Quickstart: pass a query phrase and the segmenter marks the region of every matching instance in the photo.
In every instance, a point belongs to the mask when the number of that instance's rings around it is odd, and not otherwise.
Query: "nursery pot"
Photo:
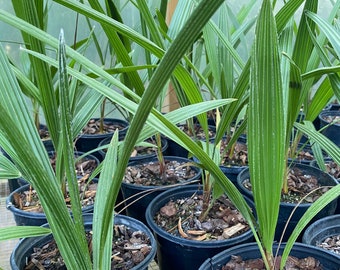
[[[141,221],[146,224],[145,213],[146,210],[151,201],[158,195],[162,193],[167,190],[174,188],[173,186],[148,186],[138,185],[131,183],[127,183],[123,181],[121,185],[121,189],[126,205],[130,205],[126,209],[127,215],[137,219]],[[186,180],[181,183],[183,184],[190,184],[191,182],[195,183],[201,179],[201,169],[194,167],[190,167],[196,171],[195,177]],[[130,166],[152,162],[157,162],[158,160],[156,156],[148,160],[142,160],[130,162],[127,166]],[[180,157],[168,156],[164,156],[164,160],[176,160],[180,162],[191,162],[189,159]]]
[[[16,189],[23,185],[22,184],[21,181],[20,183],[21,178],[15,178],[11,179],[8,179],[8,183],[9,191],[12,192]],[[51,139],[49,138],[43,138],[41,140],[47,152],[49,151],[53,151],[54,150],[54,146]],[[48,130],[46,125],[40,124],[39,127],[39,131],[42,131],[47,132]],[[0,149],[4,156],[10,160],[12,160],[11,159],[7,153],[2,149]]]
[[[36,212],[30,211],[25,211],[16,207],[14,201],[15,203],[15,194],[19,194],[29,190],[31,185],[27,184],[26,184],[13,191],[6,199],[6,208],[12,212],[15,222],[17,226],[40,226],[46,223],[47,223],[46,215],[43,213]],[[82,207],[82,212],[85,213],[89,213],[93,212],[94,206],[94,204],[86,206]],[[98,182],[98,178],[95,178],[91,180],[94,182]],[[22,179],[21,181],[26,181]]]
[[[221,164],[220,167],[221,171],[226,175],[229,180],[231,180],[236,186],[237,178],[238,174],[243,170],[246,168],[248,168],[248,165],[225,164]],[[242,152],[246,152],[247,146],[247,144],[246,139],[241,137],[236,142],[235,141],[236,145],[233,151],[238,151],[236,150],[240,148],[240,151],[236,152],[238,153]]]
[[[45,245],[52,240],[52,234],[38,237],[27,238],[21,239],[15,247],[11,255],[10,259],[10,263],[12,270],[19,270],[24,269],[27,259],[33,253],[33,249],[37,247],[41,247]],[[152,249],[142,262],[130,269],[132,270],[140,270],[144,269],[147,270],[150,263],[154,258],[156,251],[156,243],[154,237],[148,227],[139,221],[127,216],[121,215],[115,215],[114,220],[114,225],[125,225],[130,229],[134,231],[141,231],[145,233],[150,239]],[[92,226],[93,214],[84,214],[84,224],[86,230],[91,230]],[[43,225],[48,227],[48,224]]]
[[[302,238],[302,242],[309,245],[316,246],[317,246],[322,243],[329,237],[335,236],[339,236],[340,234],[340,216],[339,214],[337,215],[333,215],[326,217],[320,219],[309,225],[305,231]],[[336,246],[340,247],[340,243]],[[336,254],[338,255],[340,259],[340,254]]]
[[[329,125],[329,122],[325,120],[325,117],[329,116],[332,117],[336,117],[340,118],[340,111],[334,111],[336,110],[332,111],[324,111],[319,114],[320,123],[320,127],[322,128],[328,125],[322,132],[322,134],[329,138],[332,141],[338,146],[340,146],[340,135],[339,137],[340,131],[340,122],[335,123],[335,124]]]
[[[99,166],[100,162],[98,158],[93,155],[89,154],[80,159],[82,160],[80,161],[88,161],[93,160],[96,165],[94,169]],[[86,172],[86,168],[79,166],[78,170],[81,172],[77,173],[77,177],[79,178],[83,176],[89,172]],[[19,187],[29,184],[27,181],[22,178],[18,178],[17,180],[18,186]],[[85,154],[84,152],[74,151],[75,160],[76,159]],[[52,159],[55,155],[55,151],[49,151],[48,154],[49,158]],[[91,172],[92,173],[94,170],[91,171]]]
[[[249,167],[247,166],[233,166],[227,167],[229,166],[222,166],[221,164],[220,168],[221,170],[228,179],[236,185],[237,179],[238,174],[245,169]]]
[[[188,154],[189,154],[188,150],[183,147],[175,141],[172,140],[168,138],[167,140],[168,142],[168,147],[166,153],[166,155],[171,156],[176,156],[181,157],[188,158]],[[208,130],[213,133],[215,134],[210,137],[206,139],[211,139],[215,138],[216,127],[214,126],[208,125]],[[184,124],[183,125],[179,125],[179,128],[182,129],[186,126],[188,125]],[[206,140],[204,137],[203,139],[197,138],[191,138],[194,140]],[[198,124],[194,124],[195,126],[200,127],[200,125]]]
[[[147,160],[151,158],[153,158],[157,156],[157,152],[156,147],[154,152],[153,150],[153,153],[137,155],[129,158],[129,162],[143,160]],[[164,154],[168,147],[168,142],[165,138],[161,137],[162,153]],[[109,144],[111,140],[111,138],[106,138],[100,142],[98,146],[103,146]],[[104,159],[106,155],[106,151],[105,151],[102,149],[98,150],[102,157],[102,161]]]
[[[287,241],[290,235],[296,226],[298,222],[302,216],[311,205],[311,203],[302,203],[298,205],[294,203],[281,202],[280,204],[279,213],[275,236],[275,240],[279,241],[284,231],[283,241]],[[312,175],[316,177],[318,181],[321,186],[334,186],[338,184],[333,177],[317,168],[307,165],[299,163],[293,163],[292,167],[293,166],[303,171],[304,174],[308,175]],[[253,200],[253,196],[252,192],[245,187],[243,183],[246,179],[250,179],[249,167],[241,172],[238,176],[237,183],[238,187],[242,194]],[[313,220],[316,220],[320,218],[334,214],[337,205],[337,201],[333,200],[315,216]],[[292,214],[294,208],[296,208],[294,213]],[[285,229],[286,224],[287,228]]]
[[[202,194],[202,186],[196,185],[190,185],[188,186],[180,187],[169,190],[159,195],[152,200],[146,211],[146,219],[149,226],[154,233],[157,244],[157,259],[160,270],[196,270],[206,259],[215,255],[224,250],[240,243],[244,243],[253,241],[253,235],[251,229],[237,236],[228,239],[212,241],[199,241],[187,239],[174,235],[164,230],[157,225],[154,220],[155,215],[160,209],[162,207],[171,200],[176,200],[182,198],[186,198],[191,197],[194,193]]]
[[[206,260],[199,268],[199,270],[216,270],[220,269],[228,262],[229,262],[232,256],[241,256],[243,260],[256,259],[261,258],[261,254],[259,249],[257,243],[252,243],[248,244],[243,244],[235,246],[220,253],[213,257]],[[320,261],[321,264],[325,270],[338,270],[340,263],[340,258],[333,254],[328,253],[321,249],[311,246],[300,243],[295,243],[289,255],[296,257],[300,259],[310,257],[312,257]],[[284,242],[279,249],[279,255],[282,254],[285,246]],[[274,255],[278,248],[278,244],[274,244],[273,249]]]
[[[79,135],[77,139],[76,138],[75,146],[77,150],[83,152],[87,152],[92,150],[98,147],[99,143],[106,138],[110,138],[110,140],[113,136],[114,132],[109,132],[111,133],[95,134],[83,134]],[[119,140],[123,140],[126,134],[129,124],[127,121],[121,119],[109,118],[104,118],[104,123],[110,125],[115,125],[123,127],[119,130]],[[95,156],[101,161],[102,161],[102,155],[97,151],[93,153],[91,153]],[[100,118],[95,118],[92,120],[98,121],[99,119]]]
[[[330,169],[328,169],[326,172],[330,174],[337,182],[339,184],[340,179],[340,175],[338,175],[339,170],[340,166],[338,165],[336,165],[336,168],[331,168],[335,170],[333,171]],[[335,214],[340,214],[340,195],[337,200],[337,207],[335,211]],[[326,166],[332,162],[334,161],[330,158],[328,157],[325,158],[324,159],[324,163]],[[316,160],[314,160],[309,164],[314,167],[319,168],[319,166]]]

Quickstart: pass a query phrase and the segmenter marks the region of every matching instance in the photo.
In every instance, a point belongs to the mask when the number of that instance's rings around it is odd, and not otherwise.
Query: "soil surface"
[[[89,157],[85,157],[76,162],[75,167],[75,169],[77,176],[83,176],[90,175],[97,167],[99,165],[95,159],[87,158]],[[50,157],[50,161],[52,166],[55,171],[56,167],[56,158],[55,154],[51,156]],[[80,156],[75,155],[75,158],[77,158]]]
[[[190,126],[186,124],[182,124],[184,125],[179,125],[179,128],[189,136],[194,139],[197,140],[206,140],[206,135],[202,127],[198,124],[194,124],[191,126]],[[208,133],[208,139],[211,139],[215,137],[216,133],[216,131],[210,127],[209,126]]]
[[[250,229],[248,225],[242,216],[229,200],[229,199],[224,196],[217,200],[204,220],[200,221],[199,218],[203,208],[203,195],[194,194],[192,197],[184,198],[169,202],[161,208],[154,218],[155,222],[164,230],[174,235],[192,240],[203,241],[212,241],[228,239],[237,236]]]
[[[340,167],[337,163],[333,161],[328,161],[330,162],[325,163],[326,168],[326,172],[331,175],[337,180],[339,181],[340,179]]]
[[[97,183],[93,181],[88,181],[89,176],[95,169],[98,165],[95,160],[91,159],[83,158],[76,163],[75,166],[76,173],[79,178],[78,180],[79,190],[82,206],[83,207],[89,206],[94,204],[94,200],[96,193],[97,187]],[[14,193],[14,206],[22,210],[30,212],[44,213],[40,203],[37,192],[30,186],[30,190],[20,193]],[[51,164],[54,170],[56,166],[56,159],[55,155],[50,157]],[[65,200],[68,206],[71,207],[70,202],[70,198],[67,196]]]
[[[329,237],[328,237],[321,243],[317,243],[317,247],[318,246],[322,248],[328,250],[337,254],[340,256],[340,235],[334,235]]]
[[[45,140],[50,138],[50,135],[48,130],[44,128],[40,129],[38,131],[40,138],[40,139]]]
[[[220,270],[265,270],[265,266],[262,259],[253,259],[245,261],[244,262],[240,256],[232,256],[232,259],[225,265]],[[312,257],[302,258],[300,259],[293,256],[289,256],[284,269],[287,270],[327,270],[322,268],[320,262]],[[279,256],[275,262],[275,269],[280,269],[281,256],[280,258]]]
[[[141,146],[135,146],[133,152],[131,153],[131,157],[150,155],[153,155],[157,153],[157,144],[156,140],[152,138],[149,138],[145,140],[145,142],[150,143],[154,145],[154,147],[145,146],[139,145]]]
[[[115,225],[113,243],[112,256],[111,269],[127,270],[132,268],[142,262],[150,252],[152,247],[151,246],[149,237],[143,231],[133,231],[124,225]],[[46,270],[67,269],[54,240],[53,240],[42,247],[35,247],[34,252],[30,257],[25,269],[26,270],[40,270],[44,269]],[[86,235],[89,248],[91,248],[92,234],[93,233],[89,232]]]
[[[197,171],[192,168],[189,163],[183,162],[179,162],[175,160],[165,160],[164,174],[161,171],[161,167],[158,161],[154,162],[145,163],[139,164],[132,166],[128,166],[123,180],[127,183],[136,184],[136,185],[153,186],[171,185],[185,182],[190,179],[197,175]]]
[[[20,193],[14,193],[14,201],[13,203],[15,207],[24,211],[31,212],[43,213],[43,209],[39,200],[37,192],[30,186],[30,190]],[[79,189],[79,195],[81,199],[82,207],[93,205],[96,193],[97,187],[97,183],[92,181],[90,182],[87,181],[88,175],[78,179]],[[70,202],[70,198],[67,196],[65,200],[68,207],[71,208]]]
[[[112,123],[108,121],[104,121],[103,125],[103,129],[101,132],[100,127],[100,120],[97,120],[91,119],[83,129],[82,132],[84,134],[97,134],[114,133],[117,129],[120,130],[124,129],[126,126],[119,123]]]
[[[340,116],[336,115],[325,115],[321,117],[328,123],[330,123],[335,122],[333,123],[339,125],[340,123]]]
[[[312,203],[317,200],[320,196],[330,189],[330,187],[326,187],[319,188],[321,187],[319,183],[317,178],[312,175],[307,175],[302,172],[299,168],[294,167],[289,169],[288,174],[288,194],[282,194],[281,198],[281,202],[294,203],[298,203],[302,200],[302,203]],[[251,185],[249,178],[242,183],[249,190],[251,190]]]
[[[227,145],[227,141],[222,139],[221,144],[221,156],[222,158],[221,165],[226,166],[246,166],[248,163],[247,155],[248,157],[247,147],[246,143],[238,142],[236,142],[232,148],[227,150],[227,152],[225,149]]]

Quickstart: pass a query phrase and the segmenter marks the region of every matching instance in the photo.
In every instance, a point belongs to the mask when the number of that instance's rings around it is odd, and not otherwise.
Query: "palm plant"
[[[72,200],[72,207],[73,219],[69,216],[61,191],[60,186],[52,169],[33,123],[22,95],[21,90],[13,73],[2,48],[1,51],[1,65],[4,72],[1,78],[3,105],[0,109],[7,121],[1,121],[1,145],[10,156],[21,175],[35,187],[40,198],[51,229],[67,266],[71,269],[88,269],[92,268],[89,252],[85,243],[79,199],[75,187],[76,183],[73,170],[73,160],[72,133],[70,105],[67,88],[67,77],[66,70],[76,78],[82,81],[110,99],[121,104],[131,113],[135,113],[139,105],[124,97],[113,93],[106,85],[94,80],[71,67],[66,67],[65,60],[65,46],[61,35],[59,51],[60,55],[59,64],[54,60],[35,51],[29,51],[30,54],[59,69],[60,82],[59,87],[61,109],[61,131],[58,149],[61,154],[61,159],[64,163]],[[112,182],[112,177],[116,162],[117,152],[118,147],[110,147],[105,164],[111,163],[109,167],[104,165],[98,191],[102,196],[96,201],[95,214],[94,218],[100,220],[94,227],[93,264],[95,269],[109,268],[110,258],[104,250],[110,250],[110,244],[107,240],[112,228],[112,218],[114,203],[120,184],[119,176]],[[41,30],[26,22],[1,10],[1,19],[16,27],[56,49],[59,42]],[[109,74],[69,47],[66,47],[66,53],[91,71],[123,90],[138,101],[139,97],[121,83],[113,78]],[[50,231],[42,228],[28,230],[22,227],[1,229],[0,239],[29,236],[43,234]],[[222,100],[191,107],[189,116],[181,109],[177,115],[168,115],[176,122],[204,111],[213,109],[217,106],[226,104],[227,100]],[[205,12],[196,14],[193,18],[209,18],[217,7],[218,3],[211,5],[207,1],[199,10]],[[128,29],[131,37],[156,51],[160,57],[162,53],[153,43],[138,34]],[[153,134],[155,129],[165,130],[164,124],[154,117],[147,121],[154,129],[146,129],[146,133]],[[176,58],[178,60],[173,62],[168,59],[170,66],[163,65],[163,71],[166,70],[163,81],[169,76],[168,68],[174,69],[182,55],[184,50],[178,50]],[[187,42],[189,44],[206,21],[202,20],[198,25],[196,30]],[[141,131],[147,115],[142,110],[144,117],[136,122],[142,125],[136,130]],[[182,40],[187,38],[186,32],[192,33],[192,29],[188,29],[181,34]],[[127,162],[131,149],[121,153],[127,158],[122,161]],[[178,41],[173,48],[172,53],[182,46]],[[3,172],[2,177],[13,177],[13,172],[8,171],[7,175]],[[114,25],[115,21],[103,16],[106,21]],[[126,164],[121,167],[121,174],[125,171]],[[127,30],[121,24],[119,30]],[[135,136],[132,147],[138,136],[138,131]],[[174,137],[171,133],[167,132],[169,136]],[[146,97],[144,102],[149,102]],[[31,153],[28,159],[27,153]],[[5,159],[7,166],[9,161]]]
[[[1,95],[0,114],[5,117],[0,117],[0,144],[11,157],[16,169],[5,159],[0,161],[8,167],[8,173],[1,172],[2,177],[10,177],[20,172],[36,189],[41,199],[49,224],[68,269],[109,269],[110,261],[110,234],[112,227],[112,218],[115,199],[131,153],[136,142],[159,131],[182,145],[200,160],[201,166],[213,176],[218,187],[226,193],[248,222],[257,241],[268,269],[273,269],[273,258],[272,247],[285,166],[286,124],[284,115],[282,78],[277,34],[281,32],[304,0],[292,0],[286,3],[274,18],[270,0],[264,0],[257,22],[256,38],[251,60],[243,68],[234,92],[243,91],[244,97],[249,96],[249,123],[248,130],[253,137],[249,143],[251,176],[257,213],[257,222],[243,197],[204,150],[176,127],[176,123],[218,107],[228,105],[232,100],[221,99],[203,102],[194,95],[192,104],[163,115],[153,108],[156,100],[172,74],[189,96],[193,80],[180,62],[190,46],[194,43],[200,32],[219,7],[223,4],[223,0],[204,0],[199,3],[167,49],[163,50],[149,39],[99,12],[77,1],[55,0],[58,2],[104,24],[137,43],[160,60],[142,97],[142,98],[101,68],[68,46],[64,48],[62,38],[60,44],[61,60],[60,65],[53,59],[29,50],[30,54],[59,69],[61,81],[60,93],[62,124],[61,142],[59,147],[66,165],[67,179],[74,185],[71,160],[71,130],[66,85],[66,72],[119,105],[134,115],[131,125],[124,142],[118,148],[115,136],[105,159],[98,189],[98,199],[95,203],[94,219],[98,221],[93,229],[93,265],[84,239],[84,233],[77,195],[72,195],[74,219],[70,217],[57,181],[27,108],[18,84],[11,69],[4,51],[0,49],[0,62],[3,73],[0,77]],[[45,32],[18,18],[0,10],[0,20],[5,22],[31,35],[56,50],[60,42]],[[282,262],[284,264],[292,244],[303,227],[323,206],[338,196],[340,189],[338,185],[323,196],[309,209],[289,241]],[[0,240],[44,234],[50,231],[42,228],[12,228],[0,228]],[[335,161],[340,162],[340,151],[321,135],[301,125],[295,126],[306,132],[326,150]],[[112,84],[130,97],[129,99],[112,91],[106,84],[92,78],[72,67],[66,67],[64,58],[65,54],[97,77]],[[263,156],[259,148],[263,142],[265,138],[266,147],[263,152],[271,154],[270,158]],[[267,187],[265,193],[260,190],[263,186]],[[222,116],[221,126],[226,125]],[[267,117],[273,112],[275,118]],[[251,81],[248,77],[251,69]],[[28,159],[28,151],[32,151]],[[249,94],[246,93],[250,84]]]

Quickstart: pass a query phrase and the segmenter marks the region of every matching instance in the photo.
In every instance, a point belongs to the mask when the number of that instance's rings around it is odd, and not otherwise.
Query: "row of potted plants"
[[[196,159],[180,167],[199,167],[202,171],[201,186],[194,191],[199,201],[197,208],[182,211],[190,214],[192,221],[188,222],[173,213],[177,206],[173,204],[151,208],[162,199],[165,204],[164,193],[151,202],[146,212],[146,221],[155,233],[147,236],[158,245],[157,259],[161,269],[198,269],[206,258],[205,267],[214,267],[216,259],[208,259],[242,239],[234,237],[224,247],[219,240],[199,241],[214,236],[202,222],[217,202],[221,203],[217,212],[227,220],[237,210],[245,221],[249,238],[254,238],[265,269],[277,269],[279,264],[284,267],[291,249],[304,228],[322,209],[338,197],[340,187],[336,185],[306,207],[288,238],[281,259],[277,264],[274,245],[281,208],[281,197],[291,195],[297,187],[291,188],[288,179],[288,154],[293,152],[290,144],[293,127],[308,136],[314,154],[321,164],[322,150],[338,164],[340,160],[340,148],[314,129],[311,123],[333,95],[338,96],[337,81],[338,66],[334,65],[321,46],[329,41],[335,47],[339,36],[331,32],[332,26],[313,13],[317,11],[317,1],[306,1],[295,38],[293,14],[305,1],[293,0],[283,5],[275,17],[271,1],[264,0],[256,20],[255,41],[246,63],[240,58],[234,47],[241,42],[252,23],[247,23],[234,33],[235,41],[223,33],[223,24],[217,26],[211,18],[216,11],[221,22],[227,19],[228,7],[224,1],[181,2],[176,10],[178,18],[185,18],[183,28],[174,34],[175,28],[165,29],[163,24],[157,25],[145,1],[136,1],[136,5],[150,34],[150,39],[121,23],[117,7],[108,0],[106,12],[97,1],[91,0],[88,5],[75,1],[55,0],[60,4],[100,23],[108,37],[108,42],[116,53],[120,64],[112,69],[103,69],[66,44],[62,31],[58,40],[47,34],[29,12],[43,10],[40,3],[22,1],[17,3],[17,17],[0,10],[0,19],[22,31],[30,47],[26,51],[31,57],[35,72],[42,69],[57,70],[58,86],[54,90],[51,74],[45,74],[37,86],[33,86],[11,66],[2,48],[0,56],[2,69],[5,75],[1,76],[3,102],[0,108],[4,118],[0,120],[0,145],[11,159],[1,156],[2,178],[23,177],[36,191],[50,227],[13,227],[0,230],[0,240],[41,235],[52,233],[65,264],[70,269],[109,269],[112,265],[112,240],[116,234],[114,208],[134,147],[148,138],[162,134],[187,150]],[[94,205],[91,247],[90,251],[78,190],[78,182],[74,170],[74,140],[104,98],[118,104],[132,116],[125,138],[120,141],[118,130],[111,139],[104,159],[93,177],[100,172]],[[246,129],[249,173],[252,194],[251,200],[242,194],[221,169],[221,143],[227,138],[226,152]],[[23,97],[23,85],[39,97],[57,156],[57,170],[53,169]],[[158,100],[169,78],[175,86],[181,107],[166,114],[160,113]],[[197,119],[206,136],[206,140],[195,140],[177,128],[177,124],[193,117]],[[176,220],[176,231],[185,239],[175,236],[172,245],[165,241],[171,233],[163,232],[159,225],[154,225],[155,214],[159,220],[165,215]],[[201,72],[196,62],[187,55],[188,48],[202,49],[196,37],[202,37],[207,55],[206,71]],[[150,59],[144,67],[134,65],[129,56],[133,51],[126,43],[126,38],[142,47]],[[212,142],[209,138],[207,112],[216,110],[216,136]],[[328,254],[330,259],[321,262],[326,269],[337,269],[339,258]],[[58,62],[46,55],[43,49],[46,45],[58,51]],[[149,81],[145,89],[137,70],[148,69]],[[312,100],[308,100],[309,89],[321,78],[321,83]],[[174,190],[175,195],[168,195],[175,201],[187,189],[192,189],[191,185]],[[305,123],[295,123],[301,108],[305,111]],[[315,21],[325,35],[314,37]],[[205,101],[201,88],[206,88],[213,99]],[[218,65],[218,54],[225,55],[225,66]],[[187,245],[188,253],[175,253],[178,247]],[[63,191],[67,187],[71,204],[69,209]],[[336,15],[338,1],[330,14],[330,22]],[[90,107],[82,106],[90,98],[95,100]],[[297,256],[294,250],[303,246],[296,243],[291,254]],[[113,91],[109,86],[117,87],[123,94]],[[196,228],[185,228],[190,223],[196,223]],[[120,81],[111,74],[123,74]],[[219,45],[218,50],[214,49],[216,38]],[[162,13],[157,13],[157,19],[162,20]],[[158,154],[158,159],[162,166],[162,155]],[[79,92],[85,96],[78,101]],[[192,13],[182,7],[193,8]],[[325,68],[317,68],[321,61]],[[315,255],[315,259],[320,260],[322,256]],[[166,29],[169,36],[163,36]],[[85,85],[91,89],[84,91]],[[172,38],[168,44],[164,41]]]

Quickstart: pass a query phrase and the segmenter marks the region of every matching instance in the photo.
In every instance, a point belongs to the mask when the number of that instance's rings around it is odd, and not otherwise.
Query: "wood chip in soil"
[[[192,240],[203,241],[212,241],[228,239],[237,236],[250,229],[248,225],[241,214],[235,208],[228,198],[224,196],[217,200],[210,210],[206,219],[202,221],[198,220],[202,211],[203,203],[202,195],[196,194],[188,198],[182,198],[174,201],[172,200],[162,207],[158,213],[157,212],[154,218],[156,224],[166,231],[177,236]]]
[[[303,173],[300,169],[295,167],[288,170],[288,194],[281,194],[281,202],[294,203],[298,203],[302,200],[303,203],[312,203],[318,199],[319,197],[331,188],[327,186],[321,188],[320,184],[318,183],[318,179],[312,175],[307,175]],[[244,187],[251,191],[251,184],[249,178],[243,182]],[[315,193],[311,191],[316,190]]]
[[[133,231],[124,225],[115,225],[114,233],[112,254],[111,269],[127,270],[133,268],[144,260],[150,252],[152,247],[151,246],[150,238],[142,231]],[[53,240],[42,247],[34,247],[34,252],[30,257],[25,269],[26,270],[56,270],[67,269],[57,247],[56,242]],[[86,232],[89,249],[92,245],[92,232]]]
[[[232,256],[231,260],[220,269],[223,270],[265,270],[265,266],[262,259],[253,259],[244,261],[241,256]],[[283,270],[328,270],[322,267],[319,261],[312,257],[300,258],[300,259],[293,256],[289,256],[285,266]],[[281,269],[280,268],[281,257],[279,256],[275,262],[275,270]]]
[[[14,201],[13,203],[15,207],[24,211],[31,212],[43,213],[43,209],[37,194],[36,190],[30,188],[29,190],[21,193],[14,193]],[[97,189],[97,183],[92,181],[88,182],[87,179],[87,175],[85,177],[78,179],[79,195],[81,199],[82,207],[90,206],[94,204],[95,197]],[[71,208],[70,202],[70,198],[68,196],[64,199],[68,207]]]
[[[162,177],[160,170],[160,166],[158,161],[135,165],[133,166],[128,166],[123,180],[124,182],[138,185],[149,186],[157,186],[170,185],[182,183],[194,177],[198,173],[188,163],[184,162],[179,162],[175,160],[166,160],[165,163],[166,167],[165,172],[166,177]]]
[[[225,147],[227,146],[228,142],[227,140],[222,140],[221,143],[221,150],[222,158],[221,165],[226,166],[245,166],[248,164],[248,160],[247,156],[248,156],[247,146],[245,143],[237,142],[235,143],[233,147],[229,149],[225,153]]]
[[[100,120],[97,120],[91,119],[87,124],[82,130],[82,133],[85,134],[99,134],[114,133],[116,129],[121,130],[123,129],[127,126],[117,123],[113,123],[104,120],[103,127],[103,132],[100,131]]]
[[[335,253],[339,255],[340,257],[340,236],[339,234],[337,235],[330,236],[323,240],[323,242],[319,243],[317,243],[317,246],[327,250]]]

